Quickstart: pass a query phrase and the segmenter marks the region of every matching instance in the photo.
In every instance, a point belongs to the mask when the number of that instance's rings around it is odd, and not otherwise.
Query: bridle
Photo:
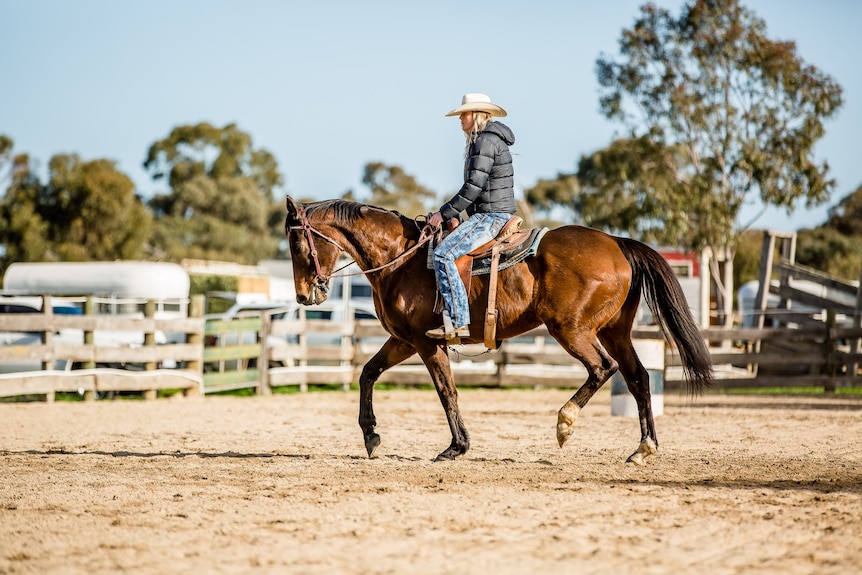
[[[336,246],[341,252],[346,251],[336,241],[321,232],[312,226],[309,221],[304,206],[300,206],[299,209],[300,226],[290,226],[289,230],[302,230],[306,238],[311,256],[315,269],[314,284],[314,288],[321,290],[324,294],[328,294],[329,289],[326,285],[330,278],[322,273],[317,251],[313,237],[315,234]]]
[[[314,241],[314,234],[334,245],[342,252],[347,251],[334,240],[311,225],[304,206],[299,206],[298,213],[300,222],[300,226],[289,226],[288,230],[302,230],[307,241],[311,257],[315,268],[314,287],[328,294],[328,288],[326,284],[336,273],[352,264],[351,262],[334,271],[332,276],[323,275]],[[419,239],[416,244],[406,251],[381,266],[351,274],[341,274],[341,276],[348,276],[373,273],[397,265],[427,243],[441,230],[427,225],[421,230]]]

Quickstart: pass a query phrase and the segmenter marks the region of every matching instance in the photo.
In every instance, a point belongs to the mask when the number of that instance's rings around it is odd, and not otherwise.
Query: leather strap
[[[497,348],[496,339],[496,324],[497,320],[496,297],[499,261],[500,257],[500,249],[498,244],[493,247],[491,253],[491,265],[489,283],[488,305],[487,307],[484,326],[484,344],[488,349],[493,350]]]

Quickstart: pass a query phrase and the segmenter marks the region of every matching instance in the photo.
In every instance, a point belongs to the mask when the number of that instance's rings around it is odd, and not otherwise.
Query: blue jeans
[[[468,296],[455,264],[455,259],[473,250],[495,238],[505,224],[512,216],[507,213],[478,213],[471,216],[453,231],[434,249],[433,264],[437,278],[440,292],[446,309],[455,328],[469,325],[470,319]]]

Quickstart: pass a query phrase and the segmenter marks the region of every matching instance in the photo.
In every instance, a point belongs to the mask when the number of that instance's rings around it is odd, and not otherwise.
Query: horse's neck
[[[365,271],[383,266],[394,260],[409,248],[405,247],[414,244],[415,240],[411,241],[401,233],[401,227],[379,226],[369,231],[364,231],[362,226],[357,225],[348,230],[340,230],[346,241],[342,246],[357,263],[361,269]]]

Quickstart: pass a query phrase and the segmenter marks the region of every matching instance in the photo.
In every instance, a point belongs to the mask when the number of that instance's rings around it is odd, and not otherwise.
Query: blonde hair
[[[491,114],[483,111],[472,111],[473,117],[473,124],[470,131],[465,131],[466,143],[465,152],[465,156],[469,153],[469,149],[471,144],[476,141],[478,134],[484,130],[489,123],[493,121]]]

